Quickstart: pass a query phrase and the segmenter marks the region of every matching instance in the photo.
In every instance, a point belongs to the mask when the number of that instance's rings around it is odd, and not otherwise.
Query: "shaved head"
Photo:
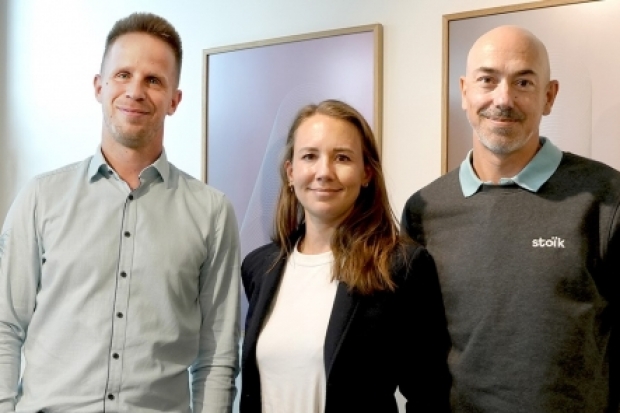
[[[462,106],[473,129],[474,165],[476,161],[476,152],[479,156],[485,153],[494,153],[494,160],[499,158],[517,160],[516,164],[525,165],[536,153],[539,143],[539,128],[542,116],[550,114],[558,89],[558,82],[550,79],[550,66],[548,52],[542,41],[529,31],[518,26],[500,26],[485,33],[476,40],[468,53],[466,75],[461,78]]]
[[[507,25],[495,28],[487,32],[477,39],[469,51],[467,61],[467,72],[468,74],[477,69],[482,56],[486,54],[506,55],[507,53],[516,54],[521,54],[528,57],[539,68],[541,80],[548,82],[550,79],[550,67],[548,53],[545,46],[534,34],[527,30],[520,27]]]

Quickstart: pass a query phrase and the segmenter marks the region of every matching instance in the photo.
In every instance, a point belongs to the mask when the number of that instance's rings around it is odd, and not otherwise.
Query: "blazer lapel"
[[[328,379],[336,357],[358,307],[359,300],[357,296],[348,292],[347,286],[343,283],[339,283],[337,289],[336,295],[327,330],[324,347],[324,359],[326,374]]]
[[[243,359],[247,359],[248,355],[244,352],[252,349],[255,351],[257,339],[272,302],[274,298],[282,276],[284,267],[286,260],[282,258],[273,268],[264,274],[261,281],[256,304],[253,310],[251,321],[246,330],[244,339],[248,343],[243,346],[244,350]],[[266,260],[267,265],[271,266],[272,261]]]

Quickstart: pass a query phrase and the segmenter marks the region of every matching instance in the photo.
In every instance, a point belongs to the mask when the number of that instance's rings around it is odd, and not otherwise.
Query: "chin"
[[[144,137],[134,135],[124,134],[116,137],[115,136],[115,140],[124,147],[129,148],[136,149],[142,147],[146,141]]]
[[[477,133],[478,139],[483,146],[491,152],[497,155],[507,155],[518,151],[527,145],[530,140],[531,136],[523,138],[524,137],[509,138],[501,134],[483,134]]]

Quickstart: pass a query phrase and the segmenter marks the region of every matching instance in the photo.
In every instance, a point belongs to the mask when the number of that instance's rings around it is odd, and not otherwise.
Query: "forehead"
[[[168,44],[154,36],[144,33],[130,33],[119,36],[109,48],[104,61],[104,67],[112,67],[130,65],[148,65],[166,71],[175,69],[176,63],[174,53],[172,49]]]
[[[481,70],[488,71],[488,70],[506,73],[520,73],[527,72],[536,75],[544,75],[545,71],[545,56],[537,45],[523,38],[492,38],[480,42],[473,47],[468,57],[467,71],[469,73]]]
[[[295,147],[318,146],[341,146],[353,149],[361,150],[361,137],[357,128],[347,121],[322,114],[315,114],[301,122],[295,134]]]

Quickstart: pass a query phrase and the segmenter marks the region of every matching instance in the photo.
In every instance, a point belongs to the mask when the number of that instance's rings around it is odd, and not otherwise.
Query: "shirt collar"
[[[106,162],[101,150],[101,146],[99,146],[96,151],[94,155],[91,159],[88,170],[88,176],[91,182],[96,179],[98,175],[104,176],[108,176],[112,169]]]
[[[107,163],[101,150],[101,146],[99,146],[93,157],[91,159],[88,170],[88,175],[91,182],[99,176],[107,177],[115,173],[113,170]],[[161,176],[162,180],[165,182],[169,181],[170,167],[165,151],[163,149],[160,157],[152,164],[141,170],[140,177],[147,180],[154,174]]]
[[[518,174],[513,177],[500,179],[499,185],[516,184],[523,188],[532,192],[537,192],[540,188],[553,174],[561,162],[563,152],[545,137],[540,137],[541,148],[534,157]],[[472,162],[472,149],[468,154],[461,164],[459,171],[459,178],[462,192],[465,197],[473,196],[484,182],[479,179],[473,169]]]

